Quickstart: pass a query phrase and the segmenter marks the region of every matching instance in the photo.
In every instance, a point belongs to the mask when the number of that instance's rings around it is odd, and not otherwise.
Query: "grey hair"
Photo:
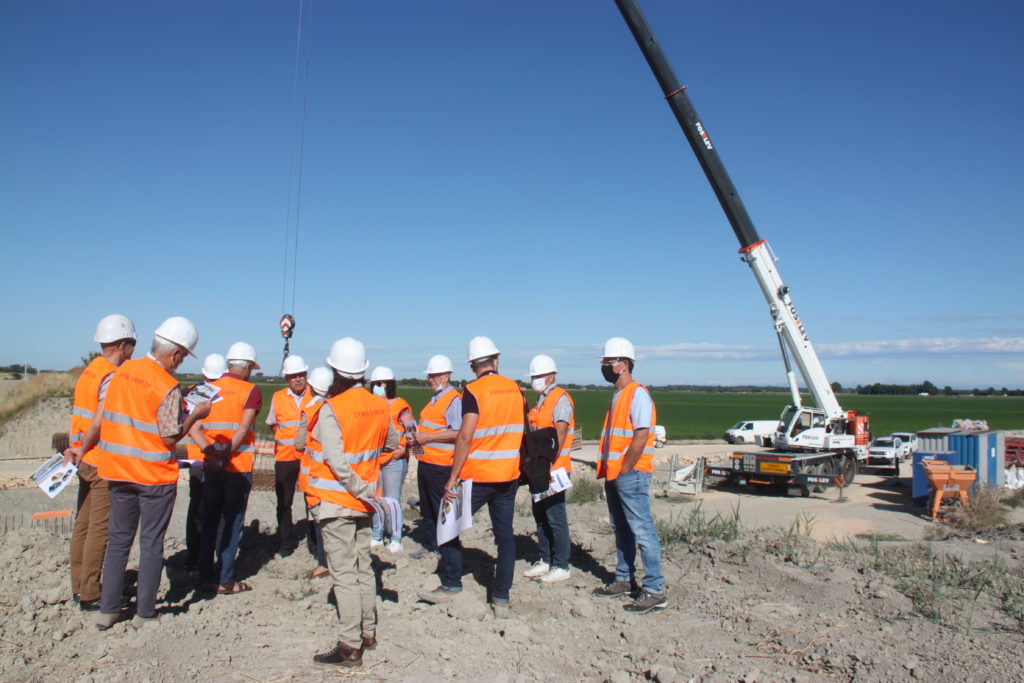
[[[237,370],[244,371],[249,365],[249,361],[241,360],[232,360],[227,363],[229,370]]]
[[[154,337],[151,347],[151,354],[155,356],[169,353],[180,348],[178,345],[165,339],[158,337]]]

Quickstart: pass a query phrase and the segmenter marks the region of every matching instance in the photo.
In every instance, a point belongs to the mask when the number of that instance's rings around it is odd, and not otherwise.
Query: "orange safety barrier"
[[[72,516],[72,509],[66,509],[64,510],[59,510],[42,512],[32,513],[32,520],[39,520],[55,518],[68,517]]]
[[[929,508],[932,520],[937,522],[938,512],[944,498],[958,498],[963,507],[970,508],[968,488],[976,479],[977,471],[968,466],[955,466],[939,460],[922,460],[922,465],[932,493]]]

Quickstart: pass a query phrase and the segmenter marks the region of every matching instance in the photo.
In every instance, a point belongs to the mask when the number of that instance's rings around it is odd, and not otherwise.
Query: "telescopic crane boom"
[[[852,448],[856,441],[848,428],[849,414],[841,408],[791,298],[789,289],[784,283],[775,265],[776,259],[767,241],[760,237],[718,154],[710,136],[656,40],[635,0],[615,0],[617,5],[657,80],[668,103],[715,193],[740,244],[740,256],[750,267],[768,303],[786,367],[793,403],[783,414],[775,444],[783,448],[806,450]],[[788,356],[793,358],[818,408],[803,407]]]

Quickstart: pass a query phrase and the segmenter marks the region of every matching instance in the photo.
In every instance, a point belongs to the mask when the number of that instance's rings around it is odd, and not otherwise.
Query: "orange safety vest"
[[[548,392],[542,403],[533,407],[529,414],[530,426],[537,429],[555,426],[553,419],[553,412],[562,396],[566,396],[574,410],[574,403],[567,391],[560,387],[554,386]],[[571,460],[570,453],[574,435],[574,427],[575,421],[574,412],[570,418],[564,443],[555,461],[551,466],[552,470],[564,467],[567,473],[571,473]]]
[[[379,478],[381,452],[387,438],[390,416],[386,399],[374,395],[361,386],[355,386],[327,400],[341,429],[344,452],[348,463],[356,475],[368,483],[376,485]],[[352,495],[338,479],[326,461],[321,450],[319,457],[311,453],[309,474],[307,485],[313,496],[346,508],[370,514],[374,510],[369,504]]]
[[[247,381],[226,375],[209,383],[220,388],[220,401],[212,403],[208,417],[201,422],[205,438],[212,444],[230,444],[232,436],[240,427],[245,404],[255,385]],[[252,471],[255,451],[255,427],[250,427],[237,451],[232,454],[224,467],[224,471],[246,473]]]
[[[429,402],[421,411],[417,429],[418,433],[429,434],[449,429],[445,416],[446,412],[452,401],[461,396],[453,387],[449,386],[435,401]],[[423,454],[417,458],[422,462],[444,466],[452,466],[454,454],[454,443],[422,443]]]
[[[314,431],[320,410],[325,404],[325,400],[321,397],[317,397],[303,408],[303,413],[306,417],[307,429],[305,448],[300,457],[300,469],[297,483],[299,490],[305,494],[307,506],[311,507],[318,504],[320,500],[310,492],[308,482],[312,459],[323,460],[322,445],[314,436]]]
[[[288,387],[273,393],[271,407],[276,423],[274,427],[275,449],[275,460],[281,462],[299,460],[299,455],[293,447],[299,424],[300,411],[309,404],[312,396],[308,390],[300,397],[300,405],[296,405]]]
[[[171,484],[177,482],[179,469],[174,456],[174,450],[165,445],[159,434],[157,416],[160,403],[178,383],[172,375],[157,362],[148,357],[126,361],[117,369],[109,385],[101,418],[100,436],[96,449],[98,473],[103,479],[149,485]]]
[[[475,482],[505,482],[515,480],[519,478],[520,450],[523,440],[525,401],[521,390],[516,382],[494,372],[468,383],[467,388],[477,400],[480,415],[470,443],[468,457],[459,475],[463,479],[471,479]]]
[[[608,481],[614,480],[620,473],[623,458],[633,438],[634,428],[630,416],[630,410],[633,397],[637,390],[648,391],[643,385],[634,381],[629,384],[613,397],[612,403],[606,416],[601,435],[597,466],[597,478],[604,478]],[[639,427],[650,429],[641,455],[634,469],[649,473],[653,472],[655,432],[653,425]],[[656,409],[652,404],[652,423],[656,423],[657,419]]]
[[[400,448],[407,444],[407,440],[405,436],[405,425],[398,420],[398,416],[403,409],[409,409],[411,414],[411,407],[405,399],[397,397],[389,402],[390,420],[396,431],[400,435],[398,444]],[[393,452],[388,452],[383,454],[380,462],[381,467],[387,464],[393,459]]]
[[[69,435],[69,446],[74,447],[82,445],[85,434],[91,425],[99,402],[99,389],[104,378],[117,370],[117,366],[102,356],[97,356],[85,367],[75,385],[73,405]],[[83,460],[91,465],[96,466],[95,446],[85,453]]]
[[[177,442],[180,444],[186,446],[187,456],[189,460],[205,461],[205,453],[193,441],[189,435]],[[209,380],[204,380],[204,383],[209,383]]]

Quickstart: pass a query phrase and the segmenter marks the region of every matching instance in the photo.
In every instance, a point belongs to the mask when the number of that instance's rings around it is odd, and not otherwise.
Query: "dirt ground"
[[[768,681],[958,679],[1024,681],[1024,663],[1018,655],[1024,607],[1017,611],[1000,590],[947,589],[938,583],[938,571],[964,575],[964,584],[981,569],[1019,575],[1024,547],[1024,520],[978,538],[926,541],[934,526],[910,502],[907,470],[901,480],[863,474],[846,492],[849,502],[835,503],[835,489],[807,499],[712,489],[698,499],[674,494],[653,499],[654,516],[666,522],[684,520],[698,504],[703,515],[731,514],[738,504],[744,531],[735,541],[695,538],[663,547],[663,565],[670,601],[668,609],[639,617],[625,613],[621,601],[592,598],[591,591],[613,577],[614,545],[604,500],[570,505],[572,578],[547,586],[519,576],[536,557],[532,518],[525,500],[516,507],[517,558],[511,619],[495,620],[484,602],[493,578],[494,550],[486,514],[477,514],[474,527],[465,533],[465,591],[447,608],[418,603],[415,592],[438,586],[434,561],[408,558],[417,543],[407,538],[405,553],[377,553],[379,648],[364,655],[364,668],[348,673],[312,664],[311,656],[333,644],[335,615],[328,601],[329,580],[305,578],[314,563],[304,545],[287,558],[274,555],[274,493],[252,492],[239,562],[239,576],[253,584],[252,593],[209,598],[194,592],[194,580],[183,568],[183,522],[188,490],[181,487],[167,540],[160,623],[139,631],[123,623],[101,634],[70,600],[67,533],[58,526],[36,527],[25,521],[31,512],[74,507],[73,487],[52,502],[34,488],[0,490],[0,511],[9,527],[0,546],[0,680],[163,681],[187,680],[288,681],[354,678],[362,680],[457,680]],[[658,451],[665,477],[673,455],[679,464],[703,455],[713,460],[731,452],[726,444],[674,444]],[[17,454],[5,449],[0,477],[25,477],[37,461],[9,459]],[[593,446],[576,452],[576,479],[588,478]],[[26,441],[41,456],[48,451],[49,433]],[[909,552],[932,563],[892,566]],[[411,471],[403,498],[415,497],[416,483]],[[416,513],[407,507],[407,525],[415,526]],[[920,586],[906,579],[923,571]],[[874,534],[876,544],[856,535]]]

